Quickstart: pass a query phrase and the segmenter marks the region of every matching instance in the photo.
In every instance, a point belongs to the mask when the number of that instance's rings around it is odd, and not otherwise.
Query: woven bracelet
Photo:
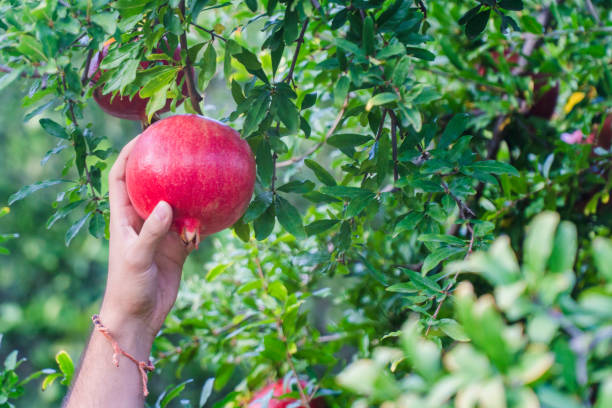
[[[112,336],[108,328],[103,325],[100,319],[99,315],[93,315],[92,318],[95,328],[98,331],[108,339],[111,344],[113,349],[112,362],[117,368],[119,364],[118,358],[120,353],[136,364],[139,370],[142,379],[143,389],[143,394],[145,397],[149,394],[147,386],[148,378],[147,371],[154,371],[154,365],[150,360],[146,362],[142,361],[139,361],[121,348]]]

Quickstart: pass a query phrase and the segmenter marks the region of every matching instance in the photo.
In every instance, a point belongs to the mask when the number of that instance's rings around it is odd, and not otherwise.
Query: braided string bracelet
[[[142,378],[143,390],[143,394],[145,397],[149,394],[147,386],[148,378],[147,371],[154,371],[154,365],[150,360],[146,362],[142,361],[139,361],[121,348],[112,336],[109,329],[104,326],[101,321],[99,315],[92,315],[92,320],[97,331],[98,331],[108,339],[111,344],[113,349],[112,362],[117,367],[119,366],[118,355],[122,354],[137,365]]]

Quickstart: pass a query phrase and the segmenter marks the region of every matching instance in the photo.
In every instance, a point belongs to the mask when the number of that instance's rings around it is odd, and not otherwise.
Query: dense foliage
[[[156,406],[241,406],[265,383],[281,377],[309,379],[307,388],[296,382],[295,397],[306,403],[314,395],[323,395],[331,407],[485,406],[603,407],[611,404],[612,373],[605,363],[612,357],[612,305],[609,188],[612,88],[611,1],[495,0],[433,2],[400,0],[344,1],[293,0],[243,1],[15,1],[0,0],[1,67],[0,90],[27,79],[23,103],[28,109],[25,121],[35,120],[57,143],[42,160],[59,163],[58,172],[19,190],[7,200],[17,214],[29,195],[47,187],[59,192],[49,211],[48,227],[63,229],[67,246],[82,238],[81,229],[100,239],[108,238],[108,204],[104,176],[116,153],[104,132],[96,132],[86,106],[94,91],[149,98],[143,126],[157,119],[168,98],[177,112],[218,113],[212,106],[234,101],[223,120],[240,130],[256,155],[258,181],[252,204],[230,233],[219,234],[203,244],[215,249],[204,274],[188,274],[176,306],[153,347],[159,373],[173,368],[177,384],[158,396]],[[13,358],[11,353],[1,392],[16,398]],[[93,57],[108,45],[95,84],[89,74]],[[221,77],[227,91],[216,98],[207,95]],[[198,387],[198,397],[180,399],[179,393]],[[180,44],[180,62],[173,54]]]

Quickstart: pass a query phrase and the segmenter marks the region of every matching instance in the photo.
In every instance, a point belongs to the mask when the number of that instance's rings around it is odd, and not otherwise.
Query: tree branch
[[[585,0],[587,10],[592,16],[597,24],[597,25],[601,26],[602,22],[596,9],[591,0]]]
[[[396,135],[397,127],[397,119],[395,114],[392,110],[388,110],[391,118],[391,131],[392,151],[392,155],[394,170],[394,181],[396,184],[399,178],[398,163],[398,152],[397,133]]]
[[[189,97],[193,108],[196,113],[202,115],[202,112],[199,103],[202,99],[197,90],[195,86],[194,72],[192,68],[191,62],[189,57],[187,39],[185,30],[179,37],[181,47],[185,52],[185,66],[183,69],[186,79]],[[180,4],[180,9],[183,16],[185,15],[185,2],[186,1],[182,0]]]
[[[296,41],[297,43],[295,51],[293,57],[289,72],[283,80],[283,82],[290,83],[293,79],[294,70],[295,68],[301,47],[304,41],[304,36],[309,23],[309,18],[306,18],[303,25],[300,33]]]
[[[206,32],[207,33],[214,39],[215,38],[217,38],[225,42],[229,41],[224,37],[218,34],[213,30],[211,29],[207,29],[193,22],[190,22],[190,24],[199,29]]]
[[[314,146],[307,152],[301,156],[292,158],[288,160],[277,163],[276,166],[277,168],[284,167],[297,163],[303,160],[308,157],[315,152],[324,145],[328,138],[334,133],[341,122],[349,101],[348,93],[342,107],[337,116],[332,126],[325,135],[323,139],[319,143]]]

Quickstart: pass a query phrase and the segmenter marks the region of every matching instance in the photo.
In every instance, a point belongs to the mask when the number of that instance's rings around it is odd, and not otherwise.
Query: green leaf
[[[56,185],[62,183],[67,182],[70,180],[57,179],[48,180],[39,182],[34,184],[23,187],[18,191],[10,196],[9,195],[8,205],[11,205],[20,200],[39,190]]]
[[[263,185],[267,186],[271,184],[275,165],[273,159],[270,145],[268,141],[264,138],[259,144],[256,150],[256,157],[257,173]]]
[[[445,149],[462,135],[465,130],[466,129],[470,119],[470,114],[458,114],[453,116],[445,128],[441,136],[438,144],[438,148]]]
[[[16,48],[18,52],[30,59],[33,62],[37,62],[46,61],[49,59],[44,55],[42,44],[37,40],[33,37],[29,35],[21,35],[19,44]]]
[[[66,233],[65,238],[65,242],[66,246],[70,246],[70,243],[82,228],[92,215],[91,213],[87,213],[80,219],[71,226]]]
[[[406,54],[406,48],[403,44],[399,43],[395,43],[389,45],[385,47],[376,54],[376,59],[383,60],[400,55]]]
[[[250,10],[253,12],[256,12],[258,7],[257,0],[245,0],[245,2]]]
[[[54,374],[47,375],[44,379],[41,386],[42,390],[43,391],[44,391],[50,386],[54,383],[55,380],[62,376],[62,374],[60,373],[52,373]]]
[[[148,72],[153,71],[151,75],[146,76],[147,80],[143,85],[139,92],[140,98],[147,98],[152,96],[175,81],[180,67],[168,66],[157,66],[152,69],[144,72]]]
[[[335,85],[334,90],[334,103],[337,105],[341,105],[345,99],[348,93],[350,85],[350,80],[348,76],[344,75],[338,79]]]
[[[199,408],[203,408],[212,393],[215,378],[213,377],[207,379],[202,388],[200,397],[199,402]]]
[[[370,136],[365,135],[350,133],[343,133],[341,134],[336,134],[331,136],[327,139],[327,143],[335,147],[342,149],[347,149],[345,148],[353,149],[357,146],[362,145],[374,139]]]
[[[474,39],[480,35],[486,28],[490,15],[490,9],[487,9],[480,12],[473,17],[468,21],[467,21],[465,30],[466,34],[470,39]]]
[[[109,12],[98,12],[91,15],[91,21],[99,26],[109,35],[113,35],[117,28],[118,17],[118,13],[116,11],[111,13]]]
[[[420,274],[410,269],[406,269],[402,268],[402,273],[408,275],[410,281],[414,284],[416,288],[429,292],[436,293],[441,293],[442,289],[438,284],[429,277],[425,276],[426,272],[423,272]]]
[[[398,100],[398,96],[394,93],[390,92],[383,92],[385,93],[380,93],[372,97],[367,103],[365,107],[366,111],[371,111],[372,107],[382,105],[389,103],[394,102]]]
[[[349,201],[345,214],[346,218],[351,218],[357,216],[359,216],[362,211],[374,200],[375,195],[371,193],[367,193],[369,194],[364,194]]]
[[[68,140],[71,138],[66,131],[62,126],[50,119],[44,118],[39,121],[42,128],[49,134],[55,137]]]
[[[494,174],[498,175],[507,174],[518,177],[519,175],[518,170],[509,164],[492,160],[486,160],[470,164],[472,165],[466,167],[472,170],[477,171]]]
[[[280,362],[285,360],[286,356],[286,346],[284,342],[277,338],[275,334],[269,334],[264,337],[264,349],[261,354],[265,357],[275,362]]]
[[[4,75],[0,79],[0,91],[4,90],[4,89],[12,83],[20,76],[24,69],[23,67],[20,68],[12,69],[12,71]]]
[[[363,45],[364,50],[366,55],[374,55],[374,41],[375,37],[374,28],[374,22],[371,16],[368,15],[365,19],[363,23],[362,37]]]
[[[165,106],[167,99],[167,93],[170,88],[171,84],[167,84],[167,85],[161,88],[155,92],[148,102],[145,111],[145,113],[149,122],[154,114]]]
[[[206,281],[209,282],[213,281],[216,277],[223,273],[228,267],[232,265],[232,263],[227,263],[229,264],[222,264],[216,265],[216,266],[209,270],[205,277]]]
[[[103,215],[99,211],[95,211],[90,221],[89,226],[89,231],[92,236],[99,239],[103,237],[105,233],[106,226],[106,222]]]
[[[313,222],[305,227],[305,231],[309,236],[318,234],[326,231],[332,228],[340,222],[336,219],[325,219],[323,220],[318,220]]]
[[[549,259],[548,268],[552,273],[561,273],[569,271],[573,271],[576,255],[577,247],[578,247],[576,226],[570,222],[561,222],[558,226],[554,241],[552,252]]]
[[[270,235],[274,228],[275,222],[275,206],[269,206],[266,211],[261,214],[253,223],[255,234],[255,238],[259,241],[263,240]]]
[[[301,180],[293,180],[277,188],[278,192],[279,191],[290,193],[294,193],[303,194],[312,191],[316,185],[312,181],[308,180],[303,181]]]
[[[335,180],[331,174],[324,169],[321,165],[314,161],[310,159],[306,159],[304,162],[305,165],[312,170],[316,177],[323,183],[328,186],[334,186],[337,184]]]
[[[275,208],[276,216],[280,224],[290,233],[299,239],[304,239],[306,236],[300,215],[296,208],[286,200],[279,196],[277,196],[275,202]]]
[[[18,352],[17,350],[13,350],[5,359],[4,362],[4,366],[6,370],[14,370],[17,366],[17,362]]]
[[[461,325],[456,321],[452,319],[440,319],[438,326],[442,331],[454,340],[459,341],[464,341],[462,342],[470,341],[470,338],[466,334]]]
[[[72,359],[66,351],[61,350],[56,354],[55,359],[63,376],[61,383],[63,385],[70,385],[71,383],[74,372],[74,365]]]
[[[441,262],[459,253],[465,252],[466,248],[448,247],[440,247],[428,255],[425,259],[422,267],[421,272],[424,276],[428,272],[434,268]]]
[[[601,237],[597,237],[593,242],[593,249],[595,264],[600,274],[601,275],[606,278],[608,282],[612,282],[612,242],[608,239]]]
[[[553,247],[553,241],[559,220],[559,214],[551,212],[543,212],[536,216],[527,228],[523,249],[524,255],[524,262],[529,283],[536,284],[543,274]]]
[[[254,220],[260,216],[272,204],[273,197],[273,193],[269,191],[265,191],[256,195],[254,200],[250,204],[243,217],[243,222],[248,223]]]
[[[193,379],[187,379],[187,380],[170,389],[169,390],[169,386],[159,397],[156,403],[156,408],[163,408],[167,407],[169,403],[181,394],[184,390],[187,384],[193,382]]]
[[[292,134],[296,134],[299,128],[299,123],[300,117],[299,112],[295,105],[293,101],[288,98],[282,98],[282,100],[279,100],[277,105],[278,109],[278,114],[279,118],[286,127],[289,133]],[[278,98],[281,99],[280,95]]]
[[[425,49],[417,47],[406,47],[406,52],[408,55],[412,55],[413,57],[427,61],[434,61],[436,56],[431,52]]]
[[[314,92],[305,95],[302,101],[301,108],[301,110],[307,109],[311,107],[316,103],[317,98],[317,94],[318,93]]]
[[[337,185],[332,186],[325,186],[320,189],[322,193],[338,197],[349,199],[357,198],[372,193],[368,190],[362,189],[363,188],[345,186]]]
[[[422,212],[413,211],[409,213],[397,223],[394,229],[394,233],[397,234],[407,230],[409,231],[414,230],[422,219],[424,218],[425,214]]]
[[[479,4],[471,9],[462,16],[458,21],[459,25],[463,25],[465,24],[475,16],[480,10],[482,6]]]

